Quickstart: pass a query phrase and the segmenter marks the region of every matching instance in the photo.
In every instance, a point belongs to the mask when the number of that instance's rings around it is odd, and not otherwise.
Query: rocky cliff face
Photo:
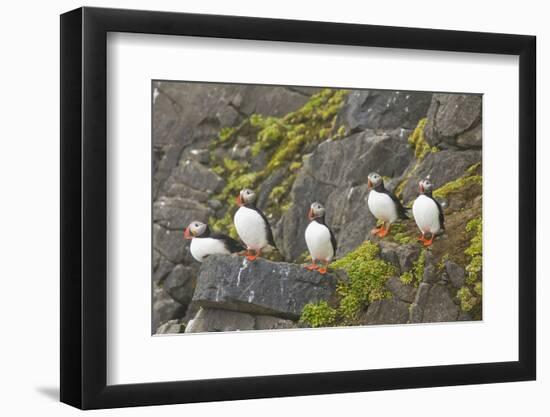
[[[321,89],[162,82],[156,84],[153,121],[154,166],[153,191],[153,324],[158,333],[265,329],[319,326],[471,320],[481,318],[481,179],[481,96],[372,90],[352,91]],[[258,190],[258,206],[267,213],[280,253],[251,264],[238,257],[215,257],[200,265],[192,259],[181,233],[191,220],[208,221],[214,229],[235,235],[232,225],[235,194],[245,186]],[[415,241],[418,232],[412,219],[393,226],[390,235],[382,240],[370,236],[375,220],[367,209],[366,175],[374,170],[384,176],[387,188],[393,189],[407,206],[416,197],[418,180],[430,174],[435,190],[434,195],[445,205],[446,233],[437,239],[431,249],[422,249]],[[338,259],[333,265],[334,273],[322,277],[297,266],[307,257],[304,235],[307,207],[314,200],[325,202],[328,222],[338,239]]]

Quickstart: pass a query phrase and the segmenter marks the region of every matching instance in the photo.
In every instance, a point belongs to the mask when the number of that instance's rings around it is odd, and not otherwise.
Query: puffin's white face
[[[194,237],[199,237],[206,231],[207,225],[204,223],[198,221],[194,221],[184,230],[184,235],[186,239],[191,239]]]
[[[315,203],[312,203],[308,211],[308,216],[309,220],[313,220],[313,219],[321,217],[325,215],[325,209],[323,205],[317,202],[313,202]]]
[[[373,188],[375,188],[382,183],[383,179],[382,178],[378,173],[374,172],[368,175],[368,188],[369,190]]]
[[[254,202],[256,198],[256,196],[255,192],[249,189],[244,189],[242,190],[241,190],[238,197],[237,198],[237,204],[240,206]]]
[[[433,184],[431,182],[428,178],[425,179],[420,181],[419,184],[419,191],[420,193],[431,192],[433,188]]]

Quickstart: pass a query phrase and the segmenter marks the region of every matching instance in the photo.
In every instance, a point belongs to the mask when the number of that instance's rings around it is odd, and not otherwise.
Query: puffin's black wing
[[[266,230],[267,240],[270,246],[274,247],[273,248],[278,250],[278,249],[275,244],[271,228],[268,220],[264,213],[261,210],[254,206],[250,206],[250,208],[256,211],[262,218],[265,224]]]
[[[402,204],[400,200],[391,192],[385,189],[384,188],[382,192],[383,192],[389,196],[393,201],[396,205],[399,218],[404,219],[408,219],[409,217],[407,214],[407,210]]]
[[[328,229],[330,234],[331,239],[331,243],[334,251],[334,256],[336,255],[337,247],[337,242],[335,237],[331,229],[327,226]]]
[[[232,253],[234,253],[242,251],[246,249],[241,243],[230,237],[224,234],[218,233],[214,234],[211,234],[210,237],[214,239],[216,239],[222,241],[227,249]]]
[[[432,199],[436,204],[438,208],[439,214],[440,229],[445,230],[444,221],[444,214],[443,209],[440,203],[435,198],[431,197]]]

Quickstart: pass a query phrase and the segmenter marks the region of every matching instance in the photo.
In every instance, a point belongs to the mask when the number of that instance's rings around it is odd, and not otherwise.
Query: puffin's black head
[[[317,202],[313,202],[315,203],[312,203],[308,211],[308,217],[310,221],[324,216],[325,214],[325,209],[323,205]]]
[[[237,198],[237,205],[241,206],[244,205],[254,203],[256,199],[256,195],[255,192],[249,189],[244,189],[242,190],[241,190]]]
[[[368,175],[368,188],[369,190],[375,188],[376,188],[381,184],[383,184],[383,180],[381,176],[377,173],[373,172]]]
[[[419,191],[421,194],[425,194],[426,193],[430,195],[433,189],[433,185],[430,180],[428,175],[428,177],[427,177],[419,182]]]
[[[208,227],[208,225],[204,223],[198,221],[194,221],[189,224],[189,226],[184,230],[184,235],[186,239],[192,239],[195,237],[199,237],[205,233]]]

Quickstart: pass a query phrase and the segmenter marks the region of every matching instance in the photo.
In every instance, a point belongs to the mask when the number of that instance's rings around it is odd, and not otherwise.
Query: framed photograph
[[[535,258],[536,238],[535,37],[527,36],[319,22],[110,9],[82,8],[61,15],[61,401],[85,409],[534,380],[536,375]]]

